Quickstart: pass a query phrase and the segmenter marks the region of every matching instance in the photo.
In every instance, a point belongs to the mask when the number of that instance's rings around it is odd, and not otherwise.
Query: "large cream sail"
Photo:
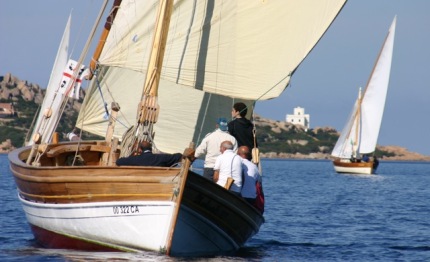
[[[197,142],[208,132],[214,128],[215,119],[222,116],[229,117],[232,105],[236,101],[245,101],[249,106],[259,99],[270,99],[279,96],[288,85],[291,76],[326,31],[345,3],[345,0],[303,1],[284,0],[272,1],[196,1],[184,0],[175,2],[170,24],[159,89],[159,99],[160,111],[159,120],[155,126],[155,144],[162,151],[171,152],[182,150],[191,141]],[[111,29],[103,50],[99,59],[100,70],[92,82],[77,122],[79,128],[104,137],[108,120],[105,116],[105,106],[117,101],[121,107],[114,135],[119,138],[135,122],[138,102],[140,102],[152,40],[152,32],[158,5],[156,1],[133,1],[123,0]]]

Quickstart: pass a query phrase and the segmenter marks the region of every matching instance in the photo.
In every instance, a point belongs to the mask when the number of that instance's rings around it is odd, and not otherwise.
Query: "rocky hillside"
[[[267,119],[257,116],[254,120],[257,127],[257,136],[260,151],[263,157],[274,158],[328,159],[339,134],[334,128],[328,127],[317,127],[306,131],[302,126],[290,124],[283,121],[278,121]],[[31,125],[35,114],[43,100],[45,90],[41,89],[39,85],[30,83],[26,81],[18,79],[10,74],[4,76],[0,76],[0,103],[12,103],[17,113],[13,115],[0,117],[0,153],[7,153],[12,149],[23,145],[24,140]],[[375,153],[380,158],[387,160],[424,161],[430,161],[430,156],[424,156],[413,152],[409,152],[406,148],[402,148],[397,146],[379,146]],[[56,131],[66,133],[72,129],[82,102],[82,98],[79,101],[71,100],[65,111],[66,117],[63,117]]]
[[[25,101],[32,101],[38,104],[42,103],[44,93],[42,93],[40,86],[17,78],[8,73],[4,76],[0,76],[0,99],[10,101],[18,101],[19,98],[21,98]]]
[[[23,145],[29,129],[33,123],[34,116],[38,113],[39,107],[43,100],[46,91],[38,85],[20,79],[8,73],[4,76],[0,76],[0,103],[4,105],[11,105],[14,110],[14,114],[4,114],[3,108],[0,108],[0,153],[6,153],[12,149]],[[64,111],[65,116],[60,121],[57,131],[61,133],[67,133],[72,129],[83,99],[75,100],[70,99]],[[82,92],[81,97],[84,97]]]
[[[339,136],[338,131],[331,127],[318,127],[305,131],[304,127],[299,125],[295,125],[282,121],[278,121],[262,118],[258,116],[254,120],[258,128],[257,134],[260,150],[262,157],[271,158],[284,158],[307,159],[331,159],[330,154]],[[379,158],[384,160],[401,161],[430,161],[430,156],[425,156],[418,153],[408,151],[406,148],[392,145],[388,146],[377,146],[375,154]]]

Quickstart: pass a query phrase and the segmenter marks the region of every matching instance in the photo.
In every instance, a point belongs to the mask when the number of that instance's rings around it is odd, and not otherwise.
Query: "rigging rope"
[[[212,96],[212,94],[209,94],[209,98],[207,103],[206,104],[205,111],[203,115],[203,120],[201,122],[200,128],[198,134],[197,143],[195,144],[199,145],[201,141],[200,142],[202,132],[203,130],[204,123],[205,123],[208,110],[209,106]]]
[[[98,70],[94,71],[94,75],[96,76],[96,84],[97,88],[99,91],[104,107],[106,115],[106,117],[110,117],[108,116],[110,115],[108,110],[108,106],[104,98],[103,93],[101,89],[100,83],[98,79],[98,75],[97,71]]]
[[[255,100],[254,99],[254,104],[258,101],[265,95],[273,89],[287,78],[292,76],[292,70],[290,73],[281,79],[274,85],[270,88],[268,90]],[[288,82],[287,87],[289,84]]]

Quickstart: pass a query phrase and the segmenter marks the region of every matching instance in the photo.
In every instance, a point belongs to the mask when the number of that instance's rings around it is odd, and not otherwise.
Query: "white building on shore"
[[[286,117],[286,121],[287,123],[291,123],[295,125],[302,125],[305,129],[306,132],[310,127],[310,118],[309,114],[305,114],[305,109],[300,107],[296,107],[295,109],[294,107],[294,114],[287,114]]]

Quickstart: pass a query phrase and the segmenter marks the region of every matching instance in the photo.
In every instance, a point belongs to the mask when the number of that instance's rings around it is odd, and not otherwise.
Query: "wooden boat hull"
[[[194,254],[201,255],[231,254],[244,244],[247,240],[257,233],[264,220],[260,212],[241,198],[226,190],[220,186],[195,173],[190,173],[187,180],[179,214],[176,228],[172,243],[172,255],[177,256],[187,256],[186,249],[192,249]]]
[[[358,162],[352,162],[348,159],[334,159],[333,162],[334,168],[337,173],[341,173],[362,174],[374,174],[375,169],[376,171],[375,165],[373,161],[365,162],[364,161]]]
[[[56,166],[63,162],[57,158],[67,159],[63,154],[74,154],[66,149],[62,154],[53,156],[57,160],[51,161],[48,156],[40,161],[43,165],[37,166],[28,165],[24,162],[30,151],[30,147],[13,151],[9,154],[10,166],[17,186],[19,198],[36,240],[43,246],[51,248],[70,248],[84,250],[155,251],[174,256],[214,255],[232,253],[242,246],[247,240],[257,233],[264,220],[263,216],[247,202],[214,183],[191,171],[181,176],[181,168],[143,167],[121,167],[97,165],[94,154],[103,155],[97,151],[80,152],[89,165],[79,166]]]
[[[128,251],[147,250],[158,250],[167,244],[165,243],[174,207],[173,204],[165,201],[128,201],[106,202],[83,203],[73,204],[57,204],[35,203],[19,197],[28,221],[31,226],[36,239],[41,245],[50,248],[69,248],[68,240],[74,243],[80,242],[81,249],[88,250],[92,250],[94,244],[112,249]],[[52,241],[52,239],[58,238],[57,235],[66,237],[68,241],[60,242]],[[165,232],[158,232],[162,228]],[[99,249],[104,250],[104,248],[98,247]]]

